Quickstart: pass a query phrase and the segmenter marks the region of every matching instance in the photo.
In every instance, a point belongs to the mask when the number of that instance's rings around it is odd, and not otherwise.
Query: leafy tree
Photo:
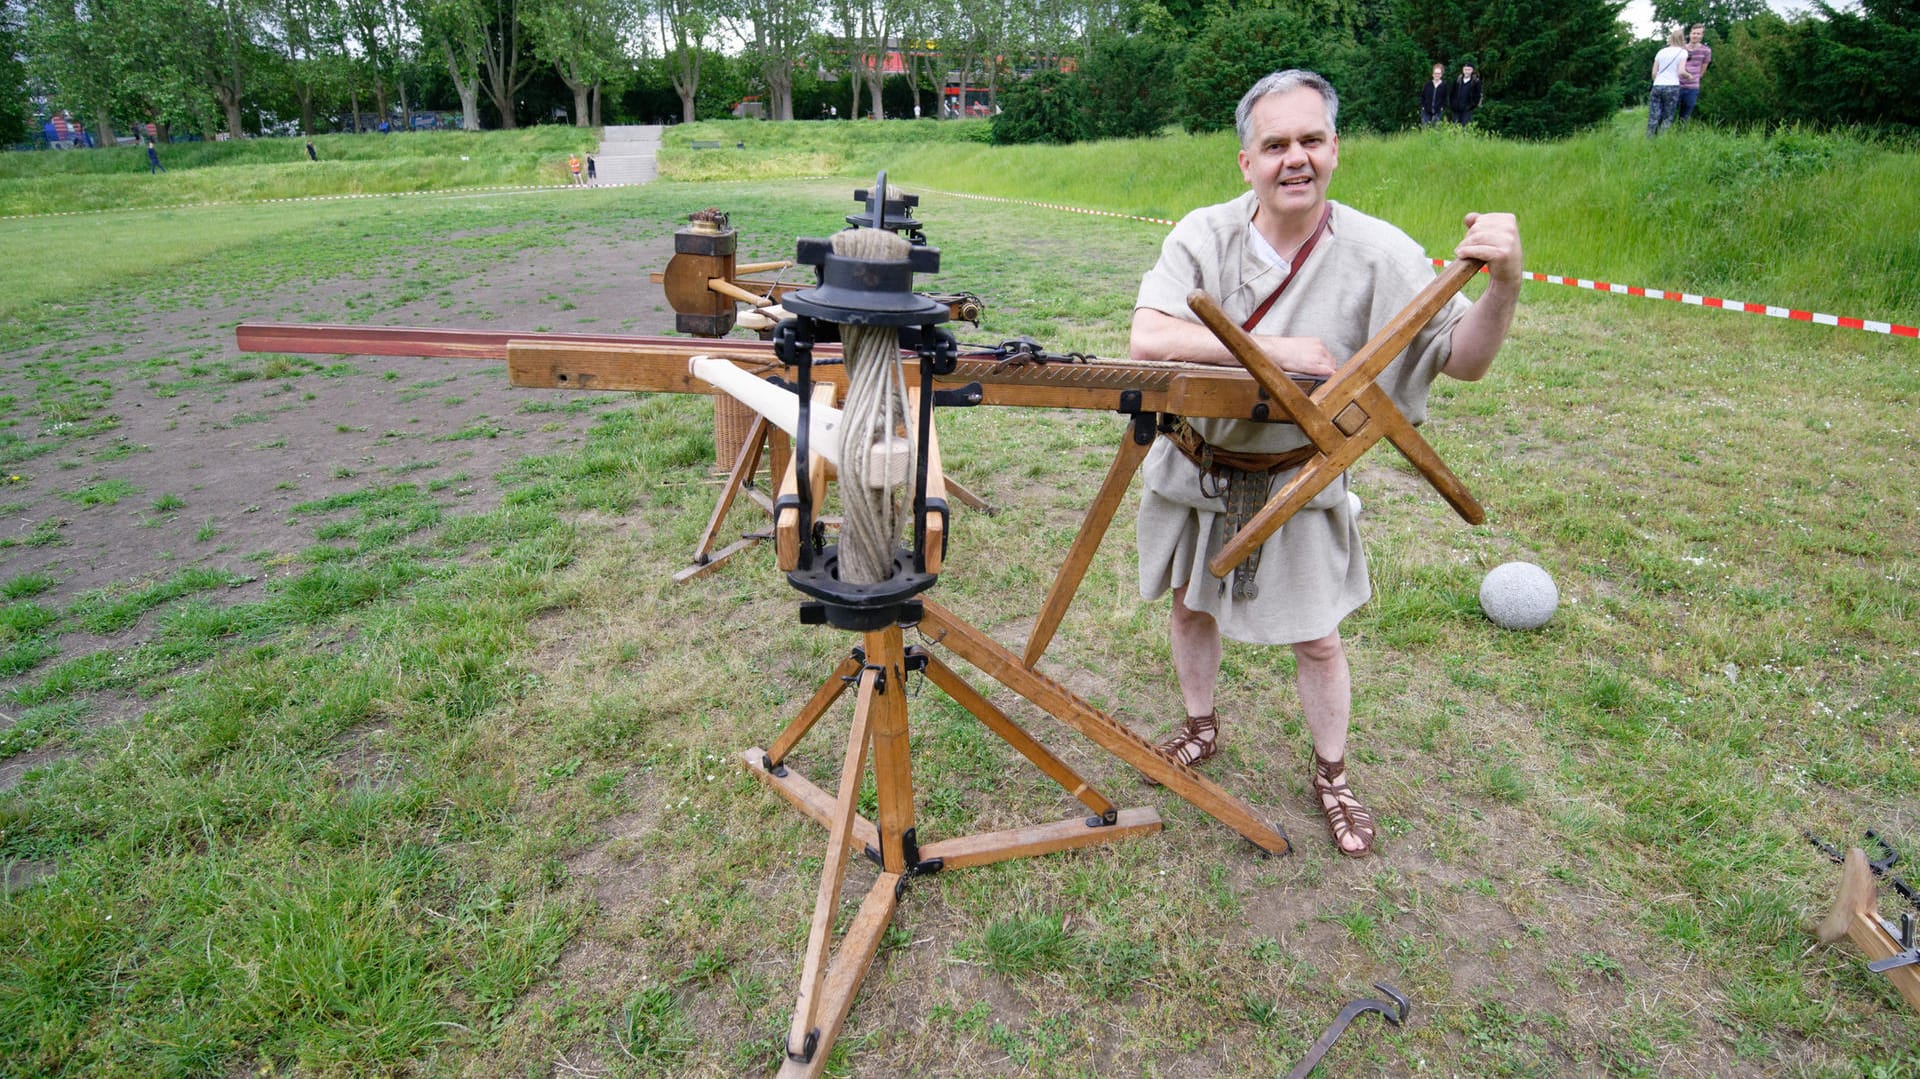
[[[627,67],[622,38],[623,30],[637,20],[638,14],[630,0],[534,0],[523,15],[540,57],[550,62],[573,95],[575,126],[593,126],[596,121],[592,105],[602,86],[620,75]]]
[[[1103,35],[1095,40],[1083,64],[1093,134],[1097,137],[1146,137],[1177,119],[1176,75],[1182,54],[1180,43],[1154,33]]]
[[[52,105],[86,118],[100,134],[111,133],[116,105],[122,100],[124,74],[128,65],[122,49],[122,35],[115,19],[116,9],[112,3],[81,3],[76,0],[38,0],[27,9],[24,34],[30,75],[47,90]]]
[[[487,35],[482,10],[476,0],[417,0],[416,15],[422,27],[424,41],[440,53],[460,101],[463,118],[462,130],[480,131],[478,104],[484,39]]]
[[[661,40],[661,55],[665,60],[672,84],[681,101],[683,123],[696,120],[696,103],[703,60],[715,31],[718,11],[716,0],[658,0],[655,11]]]
[[[1709,35],[1724,40],[1735,25],[1769,14],[1770,10],[1765,0],[1654,0],[1653,7],[1654,20],[1663,32],[1657,36],[1664,38],[1664,29],[1676,25],[1690,27],[1697,24],[1704,25]]]
[[[1238,101],[1252,85],[1267,74],[1292,67],[1318,71],[1339,87],[1339,75],[1350,47],[1341,33],[1309,14],[1289,7],[1228,12],[1212,19],[1188,48],[1177,74],[1180,121],[1188,131],[1214,131],[1232,128]]]
[[[1618,103],[1617,74],[1628,35],[1618,20],[1618,0],[1485,0],[1470,5],[1459,0],[1396,0],[1393,23],[1385,36],[1405,34],[1414,48],[1400,51],[1399,63],[1415,62],[1415,67],[1396,73],[1409,108],[1428,62],[1445,62],[1450,69],[1472,62],[1484,81],[1484,100],[1474,122],[1503,135],[1528,138],[1558,138],[1611,115]]]
[[[1822,1],[1818,7],[1824,18],[1813,20],[1785,60],[1789,67],[1775,73],[1788,88],[1789,103],[1795,115],[1828,125],[1856,124],[1897,131],[1920,130],[1920,20],[1920,0],[1861,0],[1860,11],[1839,10]]]
[[[26,66],[22,61],[25,45],[24,10],[10,3],[0,7],[0,145],[16,143],[29,139],[32,117],[28,109],[27,76]]]
[[[1042,143],[1071,143],[1089,137],[1093,132],[1089,119],[1089,103],[1084,81],[1080,76],[1053,71],[1042,71],[1010,87],[1003,97],[1002,112],[992,120],[992,140],[997,144]]]
[[[819,11],[817,0],[743,0],[736,17],[729,22],[734,34],[748,44],[742,57],[754,65],[767,90],[769,119],[792,121],[795,117],[794,86],[796,71]]]

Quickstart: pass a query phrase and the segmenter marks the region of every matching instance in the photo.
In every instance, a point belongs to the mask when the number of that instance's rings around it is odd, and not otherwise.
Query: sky
[[[1620,18],[1631,27],[1636,38],[1643,39],[1653,35],[1654,29],[1652,16],[1653,8],[1652,0],[1629,0]],[[1768,0],[1769,6],[1782,15],[1790,17],[1794,14],[1812,9],[1809,0]],[[1834,8],[1853,6],[1845,3],[1833,3]]]

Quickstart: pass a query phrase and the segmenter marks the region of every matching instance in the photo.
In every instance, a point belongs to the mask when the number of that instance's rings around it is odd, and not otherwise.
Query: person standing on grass
[[[588,154],[586,158],[586,175],[587,183],[590,185],[596,182],[597,174],[595,158],[592,154]]]
[[[1420,120],[1424,127],[1445,119],[1450,108],[1451,86],[1444,77],[1444,65],[1437,63],[1432,66],[1429,83],[1423,85],[1420,96]]]
[[[1703,43],[1704,25],[1696,24],[1691,29],[1686,48],[1686,59],[1679,74],[1679,97],[1677,123],[1683,124],[1690,121],[1697,105],[1700,89],[1701,79],[1711,62],[1712,50]]]
[[[160,162],[155,143],[150,136],[146,142],[146,154],[150,168],[150,175],[167,171]]]
[[[311,137],[308,137],[305,141],[305,150],[308,157],[311,162],[317,162],[317,153]]]
[[[579,155],[570,155],[568,163],[571,176],[571,184],[576,185],[582,184],[582,165]]]
[[[1170,591],[1172,663],[1187,718],[1155,751],[1190,767],[1214,757],[1221,744],[1215,697],[1225,638],[1257,644],[1288,644],[1294,652],[1299,700],[1314,747],[1310,786],[1341,854],[1361,858],[1374,850],[1374,820],[1350,787],[1345,762],[1351,705],[1351,677],[1338,624],[1372,594],[1361,539],[1344,478],[1311,501],[1223,582],[1213,579],[1206,562],[1250,516],[1228,506],[1257,508],[1294,475],[1313,448],[1293,424],[1215,419],[1179,420],[1155,442],[1145,462],[1137,532],[1140,594],[1150,600]],[[1245,94],[1237,109],[1238,163],[1250,190],[1234,200],[1190,212],[1168,235],[1157,263],[1143,276],[1133,316],[1129,351],[1134,358],[1232,365],[1237,361],[1187,308],[1189,290],[1203,288],[1286,371],[1327,378],[1433,280],[1433,270],[1421,246],[1396,227],[1326,198],[1338,161],[1337,94],[1321,75],[1290,69],[1264,77]],[[1424,420],[1428,387],[1439,374],[1472,381],[1486,374],[1508,331],[1520,289],[1522,254],[1517,222],[1509,213],[1468,213],[1456,256],[1486,260],[1492,281],[1477,303],[1455,296],[1375,382],[1414,424]]]
[[[1668,44],[1654,56],[1651,75],[1653,84],[1649,103],[1648,136],[1653,138],[1670,126],[1675,119],[1682,93],[1680,82],[1688,54],[1684,46],[1682,30],[1677,26],[1670,31]]]
[[[1449,105],[1453,122],[1461,126],[1471,125],[1473,113],[1482,102],[1482,85],[1472,64],[1463,64],[1460,76],[1453,82],[1449,98]]]

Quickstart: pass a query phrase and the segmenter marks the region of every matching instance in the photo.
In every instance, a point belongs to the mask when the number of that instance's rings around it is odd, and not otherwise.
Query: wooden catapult
[[[505,360],[512,384],[520,387],[713,394],[717,386],[690,372],[696,358],[721,382],[793,377],[793,450],[781,468],[780,496],[772,503],[778,564],[805,597],[801,617],[858,633],[861,638],[769,745],[740,752],[741,766],[827,830],[828,840],[782,1075],[818,1076],[907,884],[916,876],[1110,842],[1161,830],[1161,819],[1151,806],[1122,809],[963,679],[936,651],[951,653],[1267,852],[1289,853],[1285,833],[1241,799],[1196,771],[1157,755],[1147,741],[1037,669],[1138,468],[1161,427],[1180,416],[1297,423],[1318,452],[1208,567],[1220,577],[1315,494],[1382,439],[1393,441],[1469,522],[1481,521],[1482,510],[1373,381],[1479,266],[1456,262],[1325,383],[1303,388],[1265,359],[1252,340],[1200,293],[1189,302],[1245,367],[1103,361],[1014,365],[958,355],[951,337],[937,326],[951,311],[910,289],[913,273],[938,270],[938,251],[920,246],[900,265],[848,266],[817,241],[801,241],[799,261],[819,267],[822,284],[781,294],[798,316],[780,324],[775,341],[692,341],[664,337],[246,324],[236,332],[242,350]],[[1115,457],[1018,655],[924,594],[945,566],[948,491],[932,421],[934,409],[983,405],[1118,412],[1127,420]],[[837,580],[819,516],[831,470],[816,446],[813,422],[847,387],[834,327],[877,317],[900,328],[900,376],[914,388],[920,469],[913,478],[913,547],[898,552],[896,577],[879,586],[848,587]],[[1081,804],[1086,814],[1002,831],[923,842],[915,826],[906,685],[913,673],[922,674]],[[834,793],[804,778],[788,759],[799,743],[850,687],[857,698]],[[881,869],[835,952],[831,939],[849,854],[862,849]],[[862,776],[870,757],[877,795],[872,819],[858,812]],[[906,646],[902,627],[916,625],[929,646]]]

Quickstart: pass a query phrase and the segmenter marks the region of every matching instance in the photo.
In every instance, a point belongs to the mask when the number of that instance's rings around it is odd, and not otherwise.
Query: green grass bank
[[[1842,135],[1787,131],[1768,136],[1695,128],[1654,141],[1644,137],[1644,114],[1628,110],[1604,128],[1556,143],[1512,142],[1444,126],[1392,136],[1345,137],[1333,197],[1403,227],[1436,257],[1449,256],[1469,210],[1506,210],[1519,214],[1530,270],[1912,324],[1920,317],[1920,191],[1920,153]],[[663,175],[688,181],[838,173],[859,177],[884,167],[902,185],[1171,219],[1244,190],[1230,133],[1052,146],[998,147],[985,144],[985,123],[767,124],[738,121],[673,128],[661,160]],[[696,137],[748,144],[746,152],[675,150]]]
[[[0,154],[0,217],[55,213],[364,194],[566,183],[566,156],[598,147],[598,130],[543,126],[512,131],[477,132],[435,131],[390,135],[324,135],[313,138],[318,161],[308,160],[302,138],[277,138],[171,144],[158,147],[165,173],[151,174],[143,146],[78,151]]]

